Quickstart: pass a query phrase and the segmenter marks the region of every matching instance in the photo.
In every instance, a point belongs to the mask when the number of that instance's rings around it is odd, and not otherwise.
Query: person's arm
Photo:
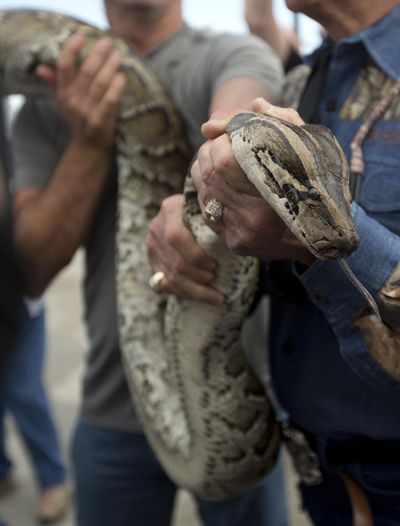
[[[120,53],[113,50],[110,39],[101,39],[81,67],[77,67],[77,59],[84,40],[81,35],[75,35],[66,43],[59,60],[56,79],[51,71],[43,67],[39,68],[38,73],[42,78],[54,84],[58,111],[70,128],[70,141],[44,188],[27,187],[16,194],[15,201],[15,249],[26,275],[25,290],[31,296],[40,295],[51,280],[69,261],[85,237],[106,179],[112,157],[112,150],[118,102],[125,84],[124,76],[117,72],[121,59]],[[22,140],[14,133],[14,141]],[[15,145],[15,151],[17,156],[19,147]]]
[[[209,115],[216,114],[217,112],[235,109],[250,109],[253,100],[258,97],[262,97],[268,100],[272,98],[270,91],[266,85],[258,79],[249,77],[235,77],[228,80],[217,88],[212,98],[209,109]]]
[[[301,63],[299,40],[294,30],[280,26],[275,19],[272,0],[245,0],[245,19],[250,32],[266,41],[280,58],[285,67],[290,66],[294,63]]]
[[[349,279],[337,261],[329,262],[318,260],[304,272],[300,273],[299,277],[310,299],[324,314],[337,338],[343,359],[355,373],[374,388],[378,389],[399,388],[400,376],[399,348],[400,338],[400,229],[397,225],[395,230],[388,229],[374,218],[370,217],[362,207],[353,202],[352,209],[353,220],[360,239],[359,247],[346,261],[352,272],[376,301],[382,320],[378,319],[372,310],[364,294],[361,294]]]

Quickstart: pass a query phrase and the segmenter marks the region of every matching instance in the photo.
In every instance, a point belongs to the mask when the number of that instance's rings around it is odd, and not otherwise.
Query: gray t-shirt
[[[140,427],[134,412],[123,370],[118,345],[115,293],[115,228],[117,171],[114,165],[96,212],[86,244],[86,269],[84,286],[85,314],[90,345],[83,384],[83,396],[82,415],[86,420],[95,425],[127,431],[138,431]],[[183,115],[189,139],[194,151],[204,142],[200,132],[200,125],[207,120],[210,101],[216,88],[233,77],[244,76],[256,78],[265,83],[272,96],[277,96],[281,87],[282,75],[281,66],[266,44],[255,37],[226,34],[217,35],[207,31],[194,30],[185,25],[182,29],[146,57],[169,89]],[[57,115],[53,101],[47,99],[28,99],[15,120],[12,132],[17,190],[46,185],[68,141],[68,131]]]

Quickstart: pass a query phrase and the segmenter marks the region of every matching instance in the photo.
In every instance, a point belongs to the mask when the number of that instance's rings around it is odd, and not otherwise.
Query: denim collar
[[[396,80],[400,78],[400,61],[399,57],[400,41],[400,6],[397,6],[388,14],[375,24],[340,41],[335,47],[339,48],[343,46],[358,44],[362,44],[370,56],[374,61],[387,75]],[[313,64],[315,55],[322,49],[321,48],[310,55],[307,62]],[[328,45],[327,41],[324,41],[321,47]]]

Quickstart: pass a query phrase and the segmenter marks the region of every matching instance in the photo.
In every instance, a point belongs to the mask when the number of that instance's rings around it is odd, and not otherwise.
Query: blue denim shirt
[[[277,297],[271,297],[271,361],[274,386],[280,401],[291,417],[293,424],[306,431],[333,439],[368,437],[376,439],[400,439],[400,382],[390,375],[375,359],[369,351],[358,328],[351,322],[353,314],[366,306],[366,301],[350,282],[337,262],[317,261],[299,277],[311,301],[299,305],[286,303]],[[347,261],[353,272],[370,292],[374,295],[382,288],[400,261],[400,100],[396,100],[382,119],[376,122],[362,147],[366,167],[357,201],[352,204],[354,221],[361,240],[359,248]],[[377,24],[338,43],[335,47],[319,109],[318,121],[330,128],[341,144],[349,159],[350,142],[362,122],[363,111],[371,107],[369,99],[371,93],[381,97],[389,79],[400,79],[400,8],[399,6]]]

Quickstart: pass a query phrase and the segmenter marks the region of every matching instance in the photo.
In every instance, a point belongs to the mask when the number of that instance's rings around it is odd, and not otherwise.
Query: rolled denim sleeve
[[[318,260],[299,277],[308,293],[311,300],[323,313],[331,326],[338,340],[341,353],[348,365],[365,381],[376,388],[385,388],[400,387],[400,382],[394,378],[377,362],[368,349],[360,330],[353,323],[354,318],[359,312],[368,307],[368,303],[366,299],[349,279],[338,262],[334,261],[327,262]],[[367,215],[361,207],[353,203],[353,219],[360,237],[360,244],[358,249],[346,260],[350,268],[358,279],[374,297],[383,287],[393,273],[400,260],[400,238],[395,234]]]

